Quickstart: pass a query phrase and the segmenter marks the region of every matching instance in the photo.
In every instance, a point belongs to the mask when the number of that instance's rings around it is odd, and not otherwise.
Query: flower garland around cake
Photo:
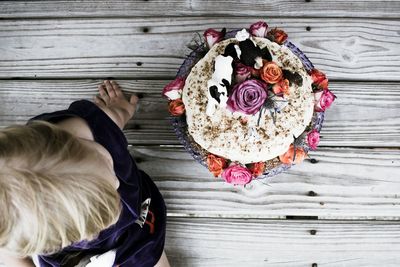
[[[209,89],[208,101],[206,113],[211,117],[217,107],[225,108],[232,112],[239,112],[246,115],[261,117],[265,112],[269,112],[274,121],[277,114],[286,106],[287,102],[286,98],[289,94],[289,86],[293,83],[301,87],[302,77],[298,74],[281,68],[272,59],[270,52],[267,47],[262,49],[253,41],[251,37],[262,37],[281,45],[285,44],[288,36],[284,31],[276,28],[269,30],[266,22],[260,21],[251,25],[249,29],[238,30],[235,36],[239,43],[230,43],[225,49],[224,54],[218,55],[215,59],[214,71],[211,78],[207,84]],[[267,162],[257,162],[243,165],[213,154],[209,153],[205,160],[209,170],[216,178],[220,176],[228,183],[245,185],[254,179],[262,176],[266,169]],[[287,152],[278,157],[281,163],[288,165],[297,164],[303,161],[309,150],[316,150],[320,139],[319,129],[310,124],[306,129],[290,146]],[[314,113],[323,112],[330,107],[336,97],[328,88],[328,80],[325,74],[314,68],[308,71],[312,79],[312,88],[314,96]],[[169,101],[169,111],[172,116],[184,116],[185,108],[182,98],[182,91],[184,87],[186,77],[178,77],[165,86],[162,93]],[[206,51],[225,38],[226,32],[225,27],[223,30],[207,29],[204,33]]]

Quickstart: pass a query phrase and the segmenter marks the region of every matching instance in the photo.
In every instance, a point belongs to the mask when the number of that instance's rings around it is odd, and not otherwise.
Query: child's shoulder
[[[55,124],[59,127],[72,134],[77,137],[89,140],[94,141],[94,136],[87,122],[83,119],[79,117],[70,117],[57,122]]]

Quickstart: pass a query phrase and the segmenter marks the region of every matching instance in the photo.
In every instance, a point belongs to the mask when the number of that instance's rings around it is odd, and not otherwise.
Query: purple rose
[[[228,109],[233,112],[237,111],[248,115],[252,115],[258,112],[261,107],[264,103],[267,97],[267,93],[266,90],[267,84],[259,80],[254,79],[250,79],[243,82],[234,86],[231,96],[229,96],[227,103]]]
[[[252,68],[243,64],[239,62],[235,66],[234,75],[235,73],[235,79],[237,83],[240,83],[244,81],[250,77]]]
[[[262,21],[258,21],[250,26],[250,31],[251,35],[258,37],[266,37],[267,33],[267,30],[268,26],[266,22]]]

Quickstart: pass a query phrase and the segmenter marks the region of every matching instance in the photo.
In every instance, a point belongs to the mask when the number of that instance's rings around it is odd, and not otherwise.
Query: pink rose
[[[165,86],[163,90],[162,95],[166,97],[170,100],[175,100],[181,98],[182,92],[182,90],[185,84],[185,79],[181,77],[178,77]]]
[[[266,37],[267,33],[267,30],[268,26],[266,22],[262,21],[258,21],[250,26],[250,31],[251,35],[258,37]]]
[[[224,170],[222,174],[222,178],[228,183],[230,183],[244,185],[248,183],[252,180],[252,173],[246,168],[239,165],[232,165]]]
[[[320,91],[315,93],[314,96],[315,100],[315,104],[314,107],[315,111],[320,112],[324,111],[331,106],[332,102],[334,101],[336,97],[332,92],[327,89]]]
[[[307,138],[307,142],[311,150],[316,150],[320,140],[320,136],[319,132],[315,129],[314,129],[308,133]]]
[[[240,83],[244,81],[250,77],[251,75],[252,68],[243,64],[239,62],[235,66],[234,75],[235,73],[235,79],[237,83]]]
[[[226,30],[224,27],[221,32],[211,28],[209,28],[203,34],[207,44],[208,48],[212,49],[211,48],[214,44],[219,42],[224,38],[226,31]]]

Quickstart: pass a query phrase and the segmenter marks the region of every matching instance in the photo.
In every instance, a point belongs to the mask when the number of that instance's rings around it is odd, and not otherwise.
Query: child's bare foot
[[[98,87],[100,95],[96,95],[94,98],[95,104],[100,108],[118,125],[120,129],[123,129],[126,124],[129,120],[134,114],[136,110],[138,103],[138,97],[133,94],[128,101],[124,94],[121,90],[118,84],[114,81],[105,80],[102,84]]]

